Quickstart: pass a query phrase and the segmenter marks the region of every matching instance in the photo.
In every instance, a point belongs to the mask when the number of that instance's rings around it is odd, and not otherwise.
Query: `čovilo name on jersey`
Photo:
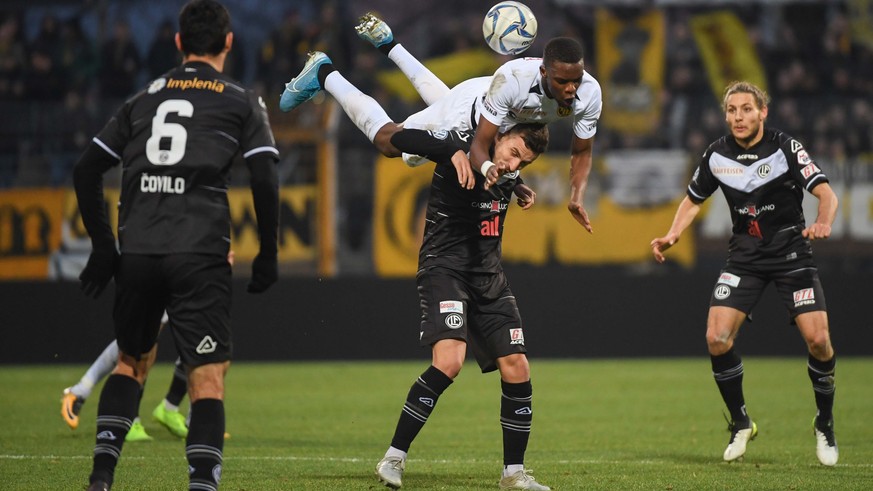
[[[147,193],[156,193],[179,194],[183,194],[185,190],[185,179],[181,177],[176,177],[160,175],[151,175],[143,173],[140,180],[140,191]]]

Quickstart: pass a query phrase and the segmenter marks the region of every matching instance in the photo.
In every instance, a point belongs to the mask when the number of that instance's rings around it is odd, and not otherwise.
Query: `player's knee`
[[[809,351],[815,358],[824,361],[829,360],[832,356],[833,352],[828,331],[824,330],[818,332],[808,339],[807,338],[807,343]]]
[[[448,377],[454,380],[459,374],[463,366],[463,360],[450,360],[442,359],[433,364],[434,366]]]
[[[391,137],[402,129],[399,125],[392,123],[383,126],[377,133],[373,141],[373,144],[382,155],[392,158],[401,156],[401,152],[391,143]]]
[[[726,353],[732,346],[732,340],[730,337],[728,332],[714,329],[708,329],[706,335],[707,346],[710,354],[717,356]]]
[[[498,361],[498,366],[503,380],[512,383],[517,383],[524,382],[530,379],[530,370],[528,361],[526,357],[523,353],[519,353],[501,357]]]
[[[212,363],[195,367],[191,369],[188,377],[189,395],[191,403],[201,399],[216,399],[223,400],[224,396],[224,376],[226,372],[228,363]]]

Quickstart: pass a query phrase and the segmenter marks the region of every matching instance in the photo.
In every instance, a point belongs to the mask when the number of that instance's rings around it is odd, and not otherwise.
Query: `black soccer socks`
[[[406,401],[403,407],[392,441],[391,446],[403,451],[408,451],[411,444],[427,420],[434,408],[439,397],[453,380],[435,367],[430,366],[416,381],[409,390]]]
[[[502,395],[501,399],[500,422],[502,429],[504,453],[504,465],[523,464],[530,433],[532,420],[532,386],[530,381],[519,383],[509,383],[501,380]]]
[[[102,481],[111,485],[114,477],[114,471],[121,453],[125,438],[137,413],[141,387],[137,380],[123,375],[112,374],[107,379],[101,392],[98,408],[96,442],[94,450],[93,470],[90,476],[89,482]]]
[[[216,399],[201,399],[191,404],[191,418],[186,443],[186,455],[189,466],[189,490],[216,491],[221,479],[225,425],[225,415],[223,401]]]
[[[171,405],[179,406],[187,391],[187,374],[184,366],[179,359],[176,360],[172,381],[165,398]]]
[[[808,373],[809,377],[812,382],[818,414],[818,418],[823,422],[830,421],[833,417],[832,411],[833,407],[835,391],[835,366],[836,358],[834,355],[829,361],[819,361],[809,354],[808,363]]]
[[[730,413],[733,422],[740,423],[748,421],[748,416],[746,412],[742,385],[744,370],[740,356],[732,348],[727,352],[721,355],[711,357],[713,375],[725,403]]]

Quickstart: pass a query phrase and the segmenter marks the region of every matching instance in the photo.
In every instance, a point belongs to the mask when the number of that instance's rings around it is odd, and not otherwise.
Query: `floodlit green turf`
[[[535,421],[526,464],[541,482],[561,490],[873,490],[873,359],[841,357],[837,369],[836,429],[841,452],[839,465],[831,469],[817,464],[811,425],[815,409],[804,357],[785,359],[745,358],[747,407],[761,430],[742,463],[725,465],[720,458],[728,439],[720,397],[711,376],[708,357],[689,359],[572,361],[532,360]],[[234,364],[227,380],[227,429],[232,437],[226,442],[223,490],[380,490],[372,469],[386,449],[409,385],[426,366],[420,362]],[[60,390],[76,381],[86,367],[65,365],[54,367],[1,367],[0,372],[0,490],[83,490],[90,470],[98,392],[85,404],[79,429],[71,432],[60,418]],[[498,375],[481,375],[472,362],[446,393],[413,447],[404,480],[404,490],[462,490],[495,489],[501,463]],[[187,490],[183,443],[150,419],[150,412],[163,396],[171,375],[171,365],[158,365],[152,375],[142,403],[144,422],[154,442],[126,444],[113,490]]]

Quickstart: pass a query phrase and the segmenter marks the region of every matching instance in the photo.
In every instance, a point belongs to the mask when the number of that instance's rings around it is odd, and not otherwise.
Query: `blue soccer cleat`
[[[301,72],[289,82],[286,85],[280,100],[279,106],[282,111],[287,112],[292,110],[301,104],[313,98],[322,88],[318,80],[318,71],[319,67],[325,64],[332,64],[331,60],[324,52],[314,51],[308,54],[308,58]]]

